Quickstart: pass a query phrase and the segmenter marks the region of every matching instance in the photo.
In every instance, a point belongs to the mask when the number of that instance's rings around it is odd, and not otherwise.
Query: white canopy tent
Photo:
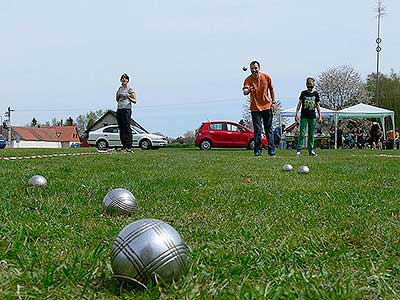
[[[336,111],[320,107],[323,118],[332,117],[334,118],[335,126],[335,150],[337,147],[337,125],[339,119],[354,118],[365,118],[363,119],[373,118],[380,119],[385,139],[386,135],[385,123],[384,121],[385,117],[391,117],[393,131],[395,127],[394,111],[393,111],[378,107],[361,103],[338,111]],[[295,117],[296,107],[282,110],[279,117],[280,119],[280,125],[281,123],[281,117]]]
[[[297,107],[291,107],[293,108],[286,109],[281,111],[279,115],[279,124],[282,124],[282,118],[286,118],[284,117],[290,118],[294,118],[295,116]],[[333,117],[335,121],[336,120],[335,115],[336,117],[336,112],[332,110],[326,108],[320,107],[320,110],[323,118],[329,118]],[[280,133],[282,136],[282,129],[280,126]]]
[[[385,117],[391,117],[393,131],[395,127],[394,111],[393,111],[378,107],[361,103],[341,110],[337,112],[337,116],[335,119],[335,150],[337,147],[337,124],[339,119],[352,118],[375,118],[381,120],[382,128],[384,134],[384,138],[386,138],[385,122],[384,121]]]
[[[296,107],[291,108],[287,109],[281,111],[280,116],[283,117],[295,117],[296,109]],[[333,117],[334,116],[336,112],[332,110],[321,107],[321,111],[323,118],[329,117]]]

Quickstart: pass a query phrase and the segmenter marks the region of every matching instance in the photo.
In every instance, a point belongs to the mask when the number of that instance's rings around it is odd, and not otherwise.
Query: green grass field
[[[103,154],[74,157],[58,157],[18,161],[0,161],[1,174],[0,179],[0,299],[263,299],[400,299],[400,158],[376,156],[382,154],[400,155],[400,151],[344,150],[321,150],[318,157],[294,157],[294,152],[280,151],[277,158],[253,157],[249,150],[226,150],[170,149],[151,151],[136,150],[134,154]],[[113,278],[110,261],[112,243],[120,230],[129,223],[142,218],[155,218],[167,222],[178,230],[188,246],[188,263],[181,281],[167,286],[151,286],[147,290],[127,288]],[[139,212],[132,216],[110,216],[102,214],[101,205],[103,198],[108,191],[119,186],[134,192],[140,207]],[[8,149],[0,151],[0,156],[15,156],[44,153],[56,153],[56,150]],[[32,188],[27,186],[28,179],[37,173],[45,176],[49,183],[48,188]],[[304,164],[310,167],[310,174],[281,171],[281,165],[291,163],[296,169]],[[66,149],[57,152],[95,151],[84,149],[74,150]],[[251,184],[245,184],[245,178],[251,178]]]

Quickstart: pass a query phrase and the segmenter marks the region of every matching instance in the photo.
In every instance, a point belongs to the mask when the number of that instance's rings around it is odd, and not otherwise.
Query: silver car
[[[122,147],[119,134],[119,129],[118,125],[110,125],[98,129],[94,131],[90,131],[88,137],[88,145],[94,145],[98,148],[118,147]],[[132,129],[132,147],[139,147],[144,150],[155,149],[167,146],[167,141],[166,137],[154,134],[147,133],[136,127],[135,128],[131,127]]]

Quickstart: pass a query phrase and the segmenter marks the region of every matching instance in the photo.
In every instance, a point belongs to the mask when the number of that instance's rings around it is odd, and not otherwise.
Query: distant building
[[[13,126],[11,134],[12,134],[12,147],[15,148],[68,148],[80,143],[79,135],[76,126],[65,126],[33,127]]]
[[[101,117],[89,128],[85,131],[86,135],[89,131],[93,131],[108,125],[114,125],[118,124],[117,121],[117,115],[115,111],[109,110]],[[133,119],[131,117],[130,124],[134,127],[135,127],[139,128],[147,133],[148,133],[148,131]]]

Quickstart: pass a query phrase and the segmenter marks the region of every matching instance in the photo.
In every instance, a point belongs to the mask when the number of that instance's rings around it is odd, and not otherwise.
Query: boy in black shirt
[[[296,156],[300,156],[302,153],[303,141],[305,134],[306,128],[308,125],[308,143],[307,147],[310,156],[317,156],[317,155],[314,149],[314,133],[316,122],[316,117],[315,110],[316,108],[319,116],[318,122],[322,124],[322,117],[320,109],[320,103],[319,94],[314,90],[315,84],[315,79],[311,78],[307,78],[306,82],[307,90],[302,91],[299,97],[299,101],[297,107],[295,117],[295,121],[300,124],[300,131],[297,145],[297,149]],[[301,110],[301,118],[299,122],[298,112]]]

